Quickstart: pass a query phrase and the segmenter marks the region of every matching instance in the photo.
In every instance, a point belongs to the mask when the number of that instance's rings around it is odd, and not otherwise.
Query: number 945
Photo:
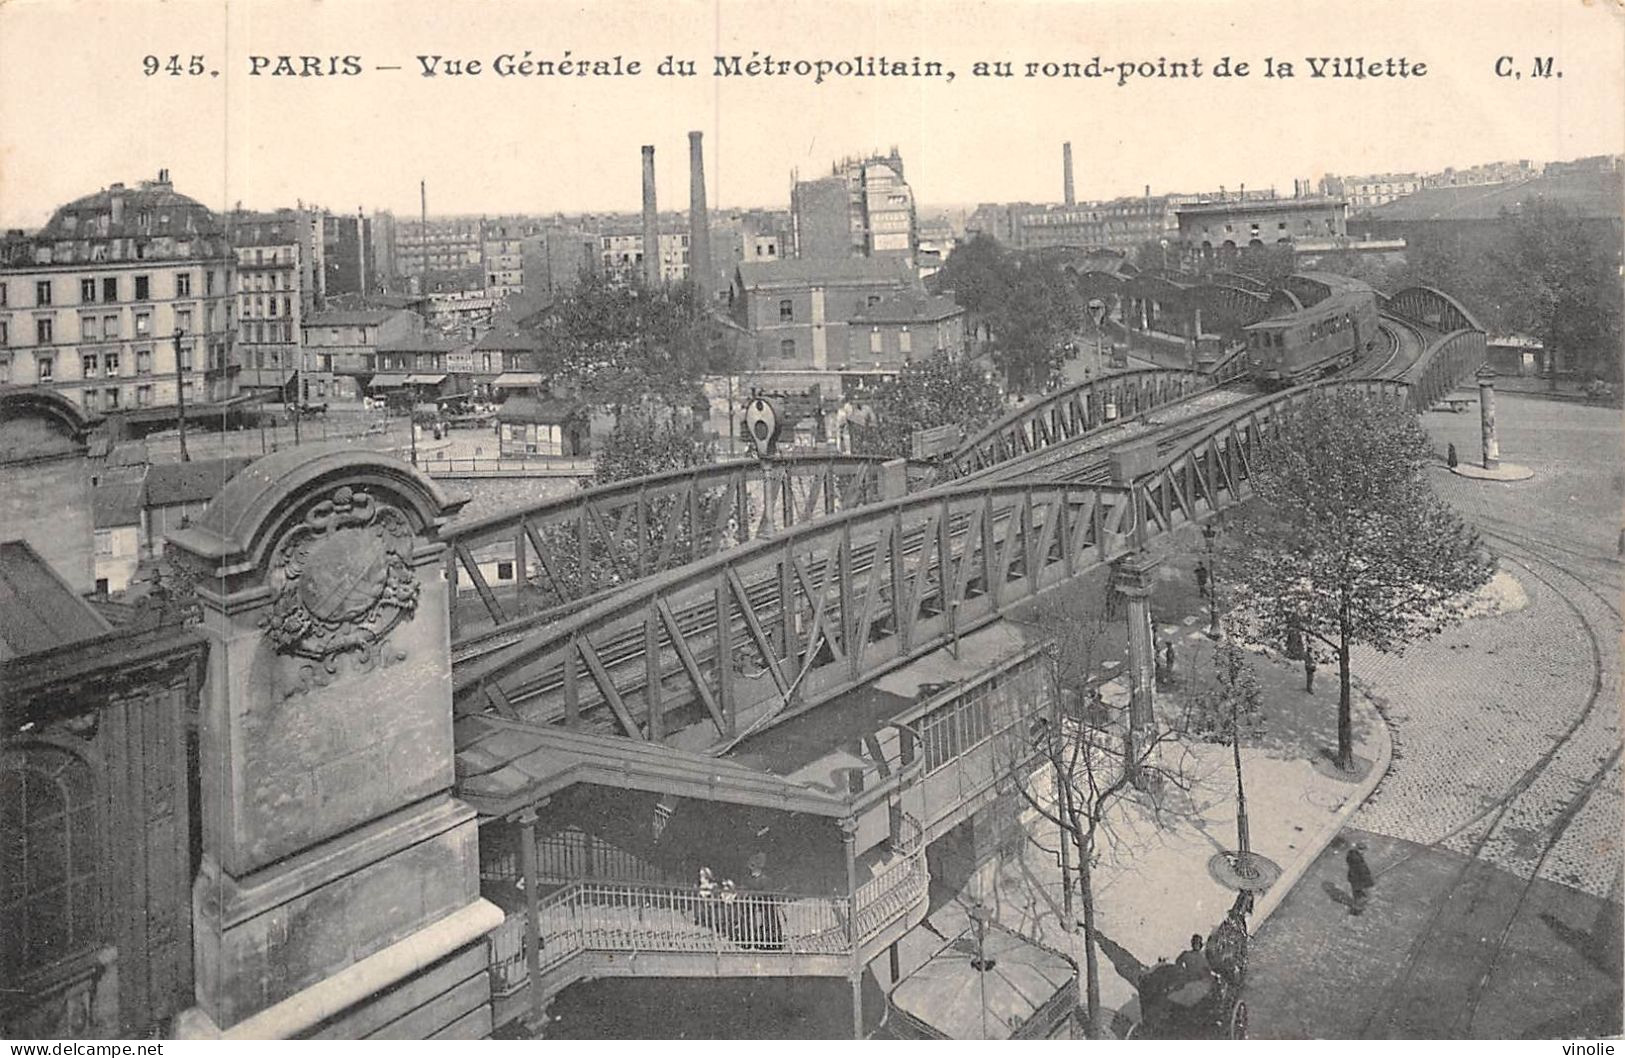
[[[181,56],[177,54],[166,56],[146,55],[143,59],[143,70],[146,76],[153,76],[164,73],[174,76],[202,76],[207,72],[204,55]]]

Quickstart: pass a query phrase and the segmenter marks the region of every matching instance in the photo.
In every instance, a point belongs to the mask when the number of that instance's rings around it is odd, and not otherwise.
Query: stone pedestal
[[[453,750],[447,589],[438,532],[447,502],[432,483],[399,460],[323,445],[279,453],[254,463],[226,486],[196,525],[172,537],[172,556],[193,578],[211,648],[199,722],[205,860],[193,891],[198,1008],[189,1024],[201,1035],[281,1037],[314,1035],[416,1037],[485,1035],[491,1023],[483,936],[502,916],[479,897],[475,813],[452,796]]]
[[[1132,697],[1130,711],[1130,730],[1138,748],[1140,734],[1154,729],[1155,649],[1150,610],[1150,597],[1154,589],[1156,570],[1161,560],[1142,551],[1123,558],[1116,568],[1115,588],[1126,597]]]
[[[1476,374],[1479,387],[1481,418],[1482,465],[1487,470],[1495,470],[1499,465],[1499,454],[1494,402],[1494,386],[1495,372],[1486,363]]]

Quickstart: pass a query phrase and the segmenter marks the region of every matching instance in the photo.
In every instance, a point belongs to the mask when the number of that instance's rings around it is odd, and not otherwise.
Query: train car
[[[1360,355],[1375,348],[1378,336],[1378,313],[1375,291],[1368,285],[1346,277],[1308,272],[1290,277],[1272,299],[1276,313],[1246,327],[1249,374],[1256,383],[1268,387],[1293,385],[1353,364]]]

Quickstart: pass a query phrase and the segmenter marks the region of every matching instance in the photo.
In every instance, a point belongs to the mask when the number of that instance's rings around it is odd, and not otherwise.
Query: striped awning
[[[494,380],[493,385],[498,388],[530,388],[542,385],[542,375],[537,372],[510,372],[501,374]]]
[[[408,384],[420,384],[437,385],[443,382],[447,378],[446,374],[413,374],[406,376],[405,381]]]

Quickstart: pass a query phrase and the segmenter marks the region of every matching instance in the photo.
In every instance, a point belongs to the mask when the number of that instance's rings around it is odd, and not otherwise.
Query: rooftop
[[[336,310],[315,313],[305,319],[304,324],[308,326],[357,326],[382,324],[404,309],[380,308],[376,309]]]
[[[962,315],[965,311],[951,297],[927,295],[911,290],[889,296],[857,313],[853,318],[853,323],[932,323]]]
[[[144,181],[134,188],[117,183],[60,207],[38,234],[47,240],[220,234],[223,227],[218,217],[202,204],[175,191],[166,170],[161,170],[157,181]]]
[[[1514,213],[1538,203],[1564,206],[1583,217],[1617,219],[1621,217],[1620,200],[1625,184],[1625,175],[1619,172],[1581,171],[1527,180],[1470,186],[1450,186],[1426,188],[1361,214],[1369,220],[1495,220],[1505,212]]]
[[[111,626],[74,592],[64,579],[23,540],[0,542],[0,660],[6,660],[101,636],[111,630]]]
[[[225,457],[216,459],[179,463],[156,463],[149,468],[145,483],[145,506],[152,507],[211,501],[224,485],[254,459],[246,457]]]
[[[540,399],[527,395],[519,394],[508,398],[497,411],[497,420],[505,422],[538,423],[560,425],[581,419],[585,413],[583,406],[577,402],[556,398]]]

